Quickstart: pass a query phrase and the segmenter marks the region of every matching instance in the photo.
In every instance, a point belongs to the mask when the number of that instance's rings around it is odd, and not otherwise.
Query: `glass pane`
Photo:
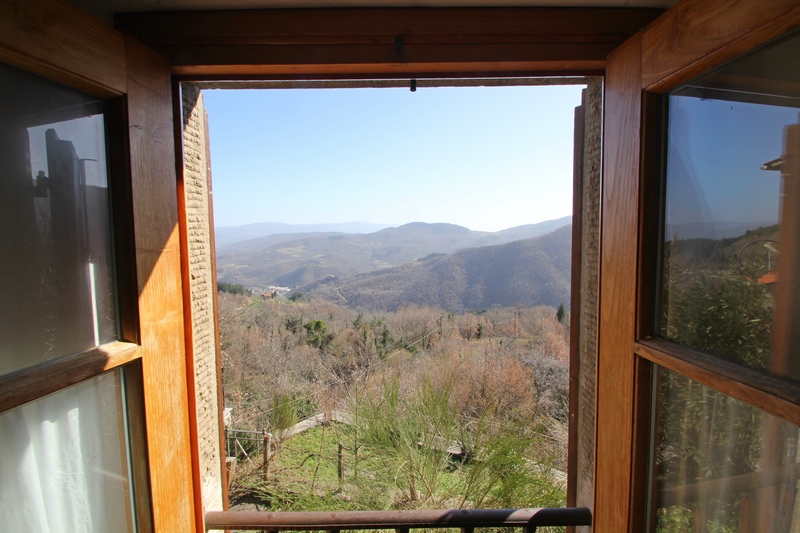
[[[116,338],[115,292],[113,288],[108,188],[106,167],[103,102],[0,64],[0,340],[0,375],[88,349]]]
[[[112,371],[0,415],[0,522],[4,531],[75,532],[134,531],[129,474],[127,434],[121,371]]]
[[[658,368],[655,381],[655,423],[651,471],[652,478],[650,531],[676,532],[768,532],[797,531],[800,526],[800,516],[794,513],[796,499],[800,497],[797,487],[799,468],[797,452],[798,428],[751,406],[670,371]]]
[[[797,130],[800,96],[800,36],[795,35],[676,90],[668,97],[668,119],[666,177],[661,274],[660,335],[759,370],[800,380],[800,358],[790,356],[790,348],[799,341],[798,281],[800,192],[794,191],[796,179],[788,179],[791,167],[798,168],[798,140],[790,141]]]

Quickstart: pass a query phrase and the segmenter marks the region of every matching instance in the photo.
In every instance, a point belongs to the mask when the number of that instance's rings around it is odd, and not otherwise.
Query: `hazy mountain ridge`
[[[493,306],[535,305],[549,305],[554,307],[569,302],[570,286],[571,224],[543,236],[498,245],[464,249],[450,255],[432,257],[395,267],[345,278],[327,278],[305,286],[297,290],[314,298],[322,298],[359,309],[392,311],[404,305],[415,304],[438,307],[458,312],[487,309]]]
[[[734,221],[714,221],[668,224],[665,231],[665,237],[670,240],[703,239],[716,239],[737,238],[749,231],[764,227],[768,227],[774,225],[776,221],[752,221],[748,222]]]
[[[223,226],[215,228],[215,241],[218,249],[239,242],[277,235],[322,234],[331,233],[370,233],[392,226],[388,224],[380,224],[356,221],[341,223],[315,224],[292,224],[269,222],[257,223],[238,226]]]
[[[217,255],[218,279],[251,287],[265,287],[275,285],[294,287],[332,276],[345,277],[409,263],[432,254],[448,254],[466,248],[507,243],[525,236],[533,237],[571,223],[571,216],[555,220],[513,228],[497,232],[476,232],[457,225],[440,223],[434,224],[416,222],[397,227],[386,228],[369,234],[325,233],[276,235],[235,243],[220,250]]]

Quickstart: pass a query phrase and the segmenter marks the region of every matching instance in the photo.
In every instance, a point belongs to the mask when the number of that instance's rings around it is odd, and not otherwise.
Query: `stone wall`
[[[581,264],[580,288],[581,298],[579,342],[578,397],[578,408],[576,414],[577,435],[576,458],[576,505],[593,508],[594,488],[595,418],[599,293],[601,176],[602,95],[602,78],[593,78],[588,85],[584,103],[584,134],[582,207]],[[590,528],[577,528],[586,531]]]
[[[214,294],[215,288],[212,256],[213,250],[210,203],[211,184],[207,132],[207,123],[202,94],[197,86],[190,84],[181,84],[183,122],[183,151],[184,169],[183,173],[188,244],[194,370],[198,436],[200,479],[204,511],[223,510],[223,486],[221,468],[219,396],[217,345],[216,340],[216,312]]]

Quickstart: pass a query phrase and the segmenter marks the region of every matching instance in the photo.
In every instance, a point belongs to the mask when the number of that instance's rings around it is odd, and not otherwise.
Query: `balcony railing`
[[[475,528],[495,527],[523,528],[524,533],[534,533],[537,527],[554,526],[591,526],[592,518],[589,508],[540,508],[473,510],[420,510],[317,512],[241,512],[233,511],[205,513],[205,531],[222,530],[259,530],[272,532],[314,530],[335,533],[345,530],[393,529],[398,533],[409,533],[410,529],[427,528],[458,528],[463,533],[472,533]]]

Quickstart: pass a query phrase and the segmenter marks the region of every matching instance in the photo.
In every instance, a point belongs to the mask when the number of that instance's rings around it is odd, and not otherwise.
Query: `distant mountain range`
[[[736,221],[716,221],[668,224],[665,231],[665,238],[669,240],[692,239],[698,238],[711,239],[721,239],[738,237],[742,235],[747,231],[775,225],[778,220],[772,220],[768,221],[752,221],[748,222]]]
[[[432,254],[450,254],[462,249],[498,245],[542,235],[571,224],[571,216],[560,219],[516,227],[497,232],[476,232],[460,226],[449,224],[410,223],[399,227],[391,227],[370,233],[323,232],[278,234],[266,235],[255,239],[243,240],[219,247],[217,253],[218,280],[263,288],[272,285],[294,287],[311,284],[319,280],[348,277],[415,262]]]
[[[290,224],[270,222],[257,223],[239,226],[224,226],[215,228],[215,241],[217,249],[239,242],[274,235],[299,234],[313,233],[315,234],[334,233],[369,233],[393,226],[389,224],[380,224],[353,221],[353,222],[322,224]]]
[[[561,303],[569,304],[570,290],[571,224],[542,236],[498,245],[464,249],[449,255],[435,255],[399,266],[344,278],[331,276],[299,288],[298,291],[313,298],[325,299],[359,309],[378,311],[392,311],[404,305],[413,304],[432,306],[458,312],[487,309],[493,306],[544,305],[556,307]]]

